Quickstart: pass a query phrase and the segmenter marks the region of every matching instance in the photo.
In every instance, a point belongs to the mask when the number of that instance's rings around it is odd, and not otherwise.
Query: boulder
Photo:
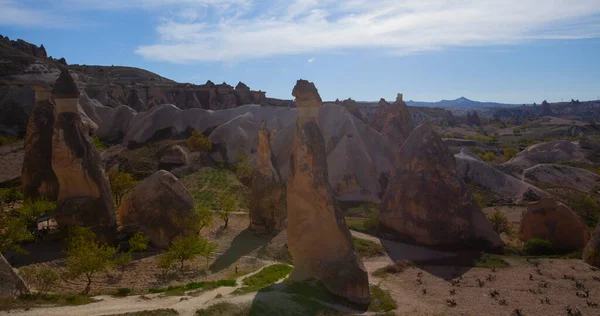
[[[272,154],[270,144],[270,133],[266,126],[266,122],[263,122],[258,132],[258,145],[256,161],[256,167],[253,172],[251,180],[252,185],[251,190],[250,217],[251,221],[250,228],[258,233],[270,233],[281,230],[285,228],[286,210],[286,204],[285,187],[278,172],[274,167]]]
[[[299,80],[293,90],[293,95],[296,99],[298,115],[289,164],[290,168],[287,184],[287,196],[288,218],[287,226],[289,250],[294,262],[294,270],[290,278],[294,280],[303,280],[315,278],[321,281],[329,291],[352,302],[367,305],[370,300],[368,274],[354,247],[351,235],[346,225],[341,211],[329,184],[324,139],[317,122],[317,117],[322,101],[313,83],[303,80]]]
[[[385,121],[381,133],[388,141],[399,149],[413,130],[413,125],[410,114],[405,103],[402,101],[402,94],[398,94],[397,97],[396,102],[388,106],[389,113]]]
[[[13,269],[12,267],[0,253],[0,298],[13,298],[21,294],[30,293],[25,283]]]
[[[173,169],[187,165],[190,163],[189,152],[184,148],[178,145],[174,145],[165,152],[159,161],[158,169],[163,169],[169,171]]]
[[[78,109],[78,103],[79,91],[67,69],[63,69],[60,76],[56,82],[53,93],[56,109],[56,114],[52,140],[52,168],[57,178],[59,186],[58,199],[58,205],[55,216],[60,226],[67,225],[78,225],[89,226],[98,233],[100,238],[111,239],[116,227],[115,215],[111,190],[101,162],[99,154],[83,125]],[[69,201],[73,199],[77,200],[75,202]]]
[[[553,247],[566,250],[578,250],[585,247],[589,239],[589,231],[583,220],[574,212],[568,207],[552,198],[544,198],[539,201],[530,203],[523,214],[519,231],[519,238],[524,241],[536,238],[552,241]]]
[[[538,197],[549,196],[544,191],[526,182],[505,173],[484,162],[480,157],[463,148],[460,153],[455,155],[456,165],[456,169],[458,173],[464,180],[471,181],[480,186],[486,188],[499,194],[516,202],[528,201],[531,196],[532,192]]]
[[[393,172],[382,202],[379,222],[382,232],[394,238],[410,242],[429,246],[464,249],[474,249],[499,250],[503,247],[503,243],[486,218],[460,176],[457,172],[455,159],[439,136],[425,123],[414,130],[401,148],[396,159],[397,164]]]
[[[58,197],[58,182],[53,170],[51,161],[52,157],[52,142],[55,118],[54,115],[54,105],[49,101],[50,91],[43,87],[36,87],[36,106],[30,116],[25,139],[25,150],[21,177],[22,187],[25,198],[30,198],[35,199],[40,197],[44,197],[55,202]]]
[[[128,130],[129,125],[132,120],[137,114],[133,109],[128,106],[124,105],[118,105],[111,114],[96,131],[96,136],[101,140],[110,143],[116,143],[122,140]]]
[[[583,255],[582,259],[587,263],[596,267],[600,267],[600,222],[596,227],[586,247],[583,251]]]
[[[173,238],[179,235],[188,233],[184,226],[185,219],[194,211],[195,203],[193,197],[180,181],[172,174],[164,170],[159,170],[151,176],[138,183],[133,190],[123,201],[119,208],[119,223],[126,230],[141,231],[149,238],[152,245],[159,248],[167,248]]]

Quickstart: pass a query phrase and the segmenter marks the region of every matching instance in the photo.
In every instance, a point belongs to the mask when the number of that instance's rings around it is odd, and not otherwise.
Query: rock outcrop
[[[324,139],[317,122],[317,117],[322,101],[313,83],[299,79],[292,93],[296,100],[298,115],[289,164],[290,168],[287,189],[288,220],[287,225],[289,250],[294,262],[294,270],[289,278],[296,280],[315,278],[322,281],[328,290],[337,295],[359,304],[368,304],[370,300],[368,275],[354,247],[351,235],[329,184]]]
[[[54,115],[54,106],[50,101],[50,87],[36,86],[36,105],[29,119],[25,141],[25,151],[21,178],[23,191],[25,198],[35,199],[40,197],[44,197],[55,202],[58,197],[58,183],[57,178],[52,169],[52,142],[55,118]]]
[[[583,251],[582,255],[583,255],[582,259],[587,263],[596,267],[600,267],[600,222],[596,227],[587,245]]]
[[[600,185],[600,177],[598,174],[582,169],[565,165],[553,164],[540,164],[524,170],[523,175],[524,178],[536,184],[551,184],[552,186],[572,189],[592,193],[596,191]]]
[[[578,250],[585,247],[589,239],[589,231],[583,220],[574,212],[568,207],[552,198],[544,198],[537,202],[530,203],[527,208],[522,217],[519,233],[519,238],[524,241],[529,240],[534,238],[543,239],[551,241],[554,248],[569,250]]]
[[[395,145],[399,149],[413,130],[413,125],[410,114],[405,103],[402,101],[402,94],[398,94],[395,102],[388,107],[389,114],[385,120],[381,133],[385,137],[387,138],[390,143]]]
[[[52,168],[57,178],[59,186],[58,199],[58,205],[55,216],[57,221],[61,227],[68,225],[78,225],[90,226],[95,230],[99,237],[108,240],[114,237],[116,227],[115,215],[111,190],[100,160],[100,156],[83,125],[78,109],[79,91],[67,69],[63,69],[54,87],[53,95],[55,101],[56,115],[52,139]]]
[[[540,114],[542,116],[552,116],[553,114],[552,110],[549,103],[545,100],[541,103]]]
[[[188,233],[185,223],[189,215],[193,212],[195,204],[194,199],[190,193],[177,178],[167,171],[159,170],[151,176],[138,183],[133,190],[124,200],[119,208],[119,222],[125,231],[141,231],[149,238],[152,245],[159,248],[167,248],[174,237]]]
[[[128,106],[124,105],[120,105],[114,109],[114,110],[101,126],[96,130],[96,136],[103,141],[110,143],[117,143],[121,141],[125,136],[129,128],[130,123],[137,113],[133,109]]]
[[[165,152],[159,161],[159,169],[163,169],[169,171],[176,168],[184,166],[189,164],[190,162],[189,152],[184,148],[178,145],[174,145]]]
[[[287,215],[286,206],[285,186],[282,181],[278,171],[274,168],[273,159],[270,143],[270,133],[264,121],[258,131],[258,144],[256,162],[256,167],[252,175],[250,214],[251,223],[250,228],[258,233],[271,233],[285,228],[285,220]]]
[[[11,265],[7,262],[5,258],[0,253],[0,298],[13,298],[21,294],[29,293],[28,289],[24,282],[13,269]]]
[[[27,42],[21,39],[14,40],[10,40],[8,37],[4,37],[0,34],[0,41],[1,41],[7,44],[20,51],[32,56],[42,58],[48,58],[47,53],[43,44],[39,46],[39,47],[33,44]]]
[[[544,163],[545,164],[554,163],[562,161],[589,163],[587,150],[584,150],[579,144],[565,140],[559,140],[550,142],[542,143],[530,146],[523,150],[510,160],[501,165],[511,167],[526,168]]]
[[[396,161],[397,165],[391,176],[390,183],[383,198],[380,214],[380,228],[386,234],[398,239],[428,246],[467,249],[480,249],[499,250],[504,245],[487,220],[456,170],[456,163],[454,158],[437,134],[427,125],[421,125],[413,131],[400,150]]]
[[[142,100],[139,95],[137,90],[136,89],[132,89],[129,93],[127,99],[127,104],[129,107],[137,112],[141,112],[146,110],[146,104]]]
[[[378,107],[373,117],[373,121],[371,123],[372,128],[379,132],[383,131],[382,130],[388,115],[388,107],[390,106],[388,102],[383,98],[382,97],[378,103]]]

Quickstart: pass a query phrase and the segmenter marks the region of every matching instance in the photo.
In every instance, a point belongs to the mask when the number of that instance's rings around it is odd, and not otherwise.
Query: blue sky
[[[402,92],[407,100],[434,101],[464,96],[475,100],[520,103],[576,99],[585,100],[597,99],[600,93],[600,1],[596,0],[403,0],[77,0],[0,0],[0,34],[44,45],[51,56],[67,58],[68,63],[133,66],[143,68],[180,82],[203,83],[209,80],[235,85],[240,79],[253,89],[263,89],[270,97],[290,98],[293,86],[298,77],[314,81],[324,100],[351,97],[358,100],[394,99],[397,92]]]

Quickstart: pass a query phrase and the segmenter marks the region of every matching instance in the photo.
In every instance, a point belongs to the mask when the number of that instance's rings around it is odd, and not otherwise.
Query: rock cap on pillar
[[[298,118],[300,124],[310,120],[316,120],[318,114],[319,108],[322,104],[322,100],[314,84],[314,83],[301,79],[297,81],[297,82],[291,94],[296,98],[295,102],[298,113]]]

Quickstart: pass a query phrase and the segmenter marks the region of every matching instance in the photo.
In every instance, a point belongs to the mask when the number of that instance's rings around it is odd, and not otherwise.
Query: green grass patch
[[[196,312],[196,316],[220,316],[243,315],[244,308],[234,304],[226,302],[219,302],[221,303],[214,304],[206,308],[197,310]]]
[[[371,302],[369,306],[369,311],[376,312],[388,312],[394,310],[398,307],[396,303],[388,292],[375,285],[370,286],[371,298]]]
[[[236,286],[236,280],[219,280],[217,281],[195,282],[189,283],[185,285],[174,286],[170,286],[165,288],[152,288],[148,290],[151,293],[163,293],[175,296],[184,295],[186,291],[195,290],[204,290],[202,291],[211,290],[220,287],[224,286],[231,287]]]
[[[234,294],[239,295],[251,292],[257,291],[270,285],[290,274],[293,269],[291,266],[284,264],[275,264],[262,269],[260,272],[255,274],[244,279],[243,280],[244,287],[234,291]]]
[[[173,309],[158,309],[156,310],[149,310],[137,312],[132,312],[120,314],[116,314],[110,315],[108,316],[175,316],[180,314],[175,310]]]
[[[30,308],[42,305],[72,306],[83,305],[93,303],[98,301],[87,296],[76,294],[58,294],[37,293],[33,294],[24,294],[15,299],[0,299],[0,310],[8,310],[22,308]]]
[[[382,256],[386,254],[385,248],[381,245],[372,241],[357,238],[353,237],[353,242],[357,251],[361,257],[368,258],[373,257],[377,257]]]
[[[508,262],[505,261],[502,256],[497,255],[493,254],[482,254],[482,256],[477,259],[475,263],[475,267],[486,268],[504,268],[509,266]]]

